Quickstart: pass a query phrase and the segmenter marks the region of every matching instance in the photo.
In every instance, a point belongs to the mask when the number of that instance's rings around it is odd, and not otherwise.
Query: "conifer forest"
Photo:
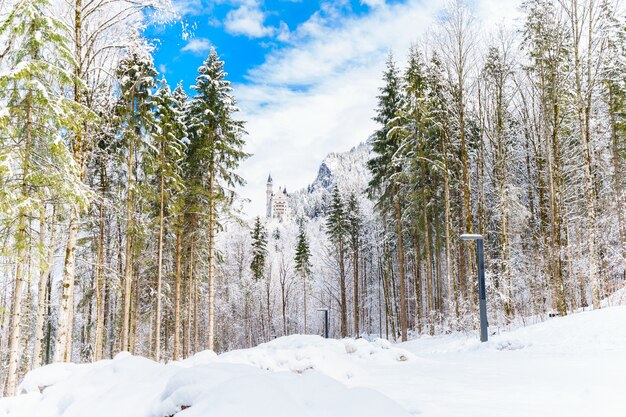
[[[244,178],[238,168],[252,156],[245,143],[251,137],[237,104],[237,89],[228,76],[228,58],[222,59],[219,47],[209,49],[192,85],[165,78],[153,61],[155,46],[142,31],[150,21],[172,19],[170,0],[0,0],[0,384],[3,395],[13,395],[27,371],[55,362],[91,362],[114,357],[122,350],[158,361],[180,360],[207,349],[219,352],[251,347],[290,334],[323,335],[322,309],[329,309],[331,338],[376,336],[395,342],[430,335],[477,331],[479,323],[476,245],[459,239],[464,232],[484,235],[488,318],[491,331],[602,306],[602,301],[626,284],[626,14],[616,0],[523,0],[518,27],[484,31],[468,5],[459,0],[446,3],[435,23],[406,50],[390,50],[380,77],[377,104],[371,113],[377,127],[351,150],[336,149],[300,190],[290,190],[288,212],[281,217],[246,211],[238,189],[256,178]]]

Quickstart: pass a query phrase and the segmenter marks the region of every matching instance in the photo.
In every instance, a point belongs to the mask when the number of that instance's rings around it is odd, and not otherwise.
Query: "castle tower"
[[[266,194],[266,217],[271,219],[272,215],[272,205],[273,185],[273,181],[270,173],[268,177],[267,183]]]

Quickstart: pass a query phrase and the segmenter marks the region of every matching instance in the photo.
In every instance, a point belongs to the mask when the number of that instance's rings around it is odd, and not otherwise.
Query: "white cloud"
[[[249,1],[235,9],[228,12],[224,24],[227,32],[236,35],[243,35],[252,38],[257,38],[271,36],[275,33],[274,27],[265,26],[265,14],[260,8],[259,4],[253,1]]]
[[[372,8],[376,8],[381,7],[385,5],[385,0],[361,0],[361,4],[367,5],[368,7]]]
[[[211,47],[211,43],[208,39],[204,38],[194,38],[189,40],[185,46],[181,48],[181,52],[190,52],[197,55],[202,55],[208,52]]]
[[[165,75],[167,72],[167,68],[165,64],[160,64],[158,67],[159,72],[163,75]]]
[[[248,82],[234,86],[242,112],[241,117],[247,121],[247,151],[255,154],[241,165],[240,173],[249,183],[241,191],[242,196],[253,201],[247,211],[250,216],[264,213],[266,177],[270,170],[277,185],[286,185],[289,190],[299,189],[312,182],[322,159],[330,152],[345,151],[366,140],[376,127],[372,119],[386,57],[391,49],[402,67],[410,45],[426,34],[443,6],[445,0],[424,1],[420,0],[409,0],[404,4],[385,4],[371,10],[367,15],[359,17],[345,17],[330,8],[316,14],[289,34],[286,47],[268,54],[263,64],[249,71]],[[489,8],[477,8],[478,20],[489,17]],[[509,6],[515,9],[521,0],[508,0]],[[483,0],[492,6],[498,3],[494,0]]]
[[[202,13],[206,11],[206,8],[210,6],[206,1],[200,0],[173,0],[172,3],[173,10],[180,16],[191,15],[197,15]]]

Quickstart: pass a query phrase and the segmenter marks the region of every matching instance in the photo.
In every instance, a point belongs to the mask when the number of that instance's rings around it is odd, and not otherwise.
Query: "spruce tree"
[[[403,205],[401,190],[402,183],[401,179],[404,162],[401,156],[402,135],[398,134],[402,126],[400,116],[404,105],[402,96],[400,75],[392,56],[390,54],[383,77],[384,85],[378,98],[377,114],[374,119],[380,126],[371,138],[372,150],[374,155],[367,163],[372,175],[368,190],[372,197],[376,196],[378,208],[384,211],[391,208],[396,216],[396,231],[400,287],[400,315],[401,337],[403,341],[407,341],[407,308],[405,274],[402,215]]]
[[[209,298],[208,349],[215,349],[215,239],[218,203],[228,211],[234,197],[234,187],[244,184],[244,180],[235,171],[242,160],[249,156],[243,150],[244,123],[234,117],[237,109],[230,82],[226,80],[224,64],[219,58],[216,52],[213,48],[203,65],[199,67],[195,85],[191,87],[195,90],[196,95],[191,101],[189,109],[189,133],[190,141],[188,155],[191,192],[202,198],[208,209],[209,247]]]
[[[347,202],[347,226],[352,260],[353,278],[353,303],[354,337],[359,337],[359,311],[360,307],[359,296],[359,259],[362,234],[362,215],[357,197],[355,193],[351,193]]]
[[[22,318],[22,295],[27,255],[30,251],[28,216],[43,211],[45,202],[52,199],[76,206],[84,206],[88,195],[77,180],[79,174],[64,143],[64,127],[73,126],[82,113],[79,106],[61,95],[62,88],[70,85],[72,79],[67,70],[74,65],[69,48],[64,26],[52,16],[49,1],[45,0],[17,1],[0,28],[0,37],[10,40],[8,47],[4,52],[4,62],[10,70],[0,73],[0,99],[6,107],[6,111],[0,112],[0,143],[3,149],[0,162],[6,169],[4,175],[14,172],[15,181],[9,180],[3,186],[0,210],[10,212],[16,224],[14,237],[16,265],[11,308],[11,320],[8,344],[8,365],[5,394],[13,395],[16,389],[20,352],[20,330]],[[15,159],[4,156],[4,149],[13,149]]]
[[[160,361],[161,317],[163,268],[163,255],[165,220],[165,214],[176,211],[176,198],[184,186],[182,175],[182,165],[185,154],[186,129],[183,123],[183,113],[180,108],[181,92],[177,90],[178,99],[173,96],[165,79],[163,79],[159,89],[154,96],[155,128],[154,141],[151,154],[151,159],[153,170],[158,176],[158,196],[156,200],[158,208],[158,236],[157,259],[157,277],[155,323],[155,347],[154,356],[156,361]]]
[[[131,349],[130,339],[131,317],[131,306],[133,266],[133,242],[138,231],[135,220],[135,214],[136,196],[138,192],[136,181],[140,174],[135,170],[143,168],[136,162],[143,160],[143,155],[147,150],[149,135],[154,125],[152,109],[153,104],[152,97],[156,73],[151,56],[147,53],[142,45],[135,45],[129,50],[127,56],[120,62],[116,75],[122,81],[120,85],[121,92],[117,107],[117,113],[121,130],[121,135],[125,143],[127,152],[127,183],[125,255],[122,328],[121,337],[121,350]]]
[[[341,337],[348,337],[347,310],[346,280],[345,273],[345,253],[348,228],[348,221],[343,200],[337,186],[333,191],[330,207],[328,209],[328,216],[326,222],[326,231],[334,247],[339,269],[340,305],[340,325]]]
[[[263,224],[262,224],[259,216],[257,216],[251,233],[252,241],[252,259],[250,267],[253,275],[254,280],[258,281],[258,280],[262,279],[265,271],[267,252],[267,232]]]
[[[294,261],[295,261],[295,268],[297,273],[302,277],[303,283],[303,299],[304,331],[305,335],[307,332],[307,288],[308,284],[307,281],[311,271],[311,253],[304,226],[304,220],[300,221]]]

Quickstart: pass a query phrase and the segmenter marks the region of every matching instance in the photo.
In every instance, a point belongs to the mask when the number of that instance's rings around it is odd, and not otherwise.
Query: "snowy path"
[[[123,353],[114,360],[85,365],[55,364],[30,373],[22,384],[25,395],[0,400],[0,416],[47,417],[137,417],[146,416],[209,417],[303,416],[327,417],[490,416],[626,416],[626,307],[613,307],[596,311],[580,313],[498,335],[485,344],[461,335],[425,338],[394,346],[385,341],[324,340],[316,336],[289,336],[254,348],[217,355],[204,351],[185,361],[164,365]]]
[[[424,359],[418,362],[407,363],[406,367],[385,367],[375,364],[368,371],[368,375],[358,379],[358,383],[376,389],[394,399],[410,411],[426,416],[626,416],[626,307],[616,307],[552,320],[495,337],[485,345],[454,337],[439,337],[414,341],[399,345]]]

